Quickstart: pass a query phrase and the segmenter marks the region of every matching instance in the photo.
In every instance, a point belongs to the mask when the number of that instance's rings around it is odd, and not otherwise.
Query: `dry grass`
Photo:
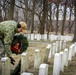
[[[39,49],[41,52],[41,58],[42,60],[41,61],[42,63],[44,58],[46,47],[48,45],[39,43],[35,44],[36,43],[32,44],[29,44],[29,46],[27,50],[27,51],[29,54],[29,59],[30,63],[29,61],[29,67],[28,72],[31,72],[35,74],[36,75],[38,75],[38,70],[35,70],[34,67],[34,53],[36,49]]]
[[[49,75],[53,75],[53,61],[54,57],[52,57],[52,58],[47,61],[49,62],[44,62],[44,60],[43,62],[45,53],[46,49],[46,46],[49,44],[45,44],[38,42],[40,43],[35,43],[29,44],[28,50],[27,51],[29,54],[29,62],[30,60],[29,65],[30,65],[28,71],[29,72],[31,72],[35,74],[33,75],[38,75],[39,70],[35,70],[34,67],[34,52],[36,49],[40,49],[41,51],[42,63],[47,63],[49,65],[48,74]],[[73,57],[72,61],[69,61],[69,63],[68,67],[65,67],[63,74],[61,71],[60,75],[76,75],[76,66],[75,68],[76,64],[76,57]],[[67,44],[67,48],[73,43],[68,42],[70,43]]]
[[[72,61],[69,61],[68,67],[66,67],[64,68],[64,72],[62,74],[62,71],[60,75],[76,75],[76,56],[74,57],[73,57]]]
[[[41,53],[41,59],[42,59],[41,63],[47,63],[49,65],[48,74],[49,75],[53,75],[53,67],[54,57],[52,57],[52,58],[47,61],[49,62],[44,62],[44,58],[46,51],[45,53],[46,49],[46,48],[48,44],[49,43],[44,43],[42,40],[41,42],[35,43],[30,43],[28,48],[26,52],[28,52],[29,58],[29,67],[27,71],[28,72],[30,72],[34,74],[34,75],[38,75],[39,70],[35,70],[34,67],[34,53],[36,49],[40,49]],[[73,57],[72,61],[69,61],[68,67],[65,67],[63,74],[61,71],[60,75],[76,75],[76,56],[74,57]],[[69,48],[69,46],[73,43],[69,42],[68,41],[67,48]],[[32,40],[32,42],[33,42],[33,41]],[[42,44],[42,42],[43,42],[43,43]],[[20,56],[19,57],[20,59]]]

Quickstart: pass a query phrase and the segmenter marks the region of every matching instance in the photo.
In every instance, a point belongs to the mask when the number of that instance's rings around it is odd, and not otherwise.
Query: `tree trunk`
[[[59,9],[58,11],[59,7],[59,0],[56,6],[57,6],[56,18],[57,19],[56,22],[56,34],[57,36],[58,28],[59,27],[58,24],[59,13]]]
[[[68,4],[66,4],[65,4],[63,17],[62,26],[61,31],[61,35],[64,35],[64,28],[66,17],[66,11],[67,5]],[[66,1],[66,3],[67,3],[67,0]]]
[[[69,25],[68,23],[69,29],[69,33],[71,33],[71,20],[72,8],[70,6],[70,14],[69,18],[70,16],[69,21]]]
[[[24,0],[25,2],[25,11],[24,15],[25,21],[27,24],[28,12],[28,0]]]
[[[50,20],[49,31],[51,30],[51,32],[54,31],[54,28],[52,24],[52,17],[51,19],[52,15],[52,10],[51,12],[52,8],[52,4],[50,4]]]
[[[34,17],[35,5],[35,0],[33,0],[33,4],[32,15],[32,22],[31,29],[31,33],[33,33],[34,29]]]
[[[74,35],[73,42],[76,42],[76,0],[74,0],[74,5],[75,7],[74,11],[75,9],[74,13],[75,11],[75,26],[74,29],[75,27]]]
[[[14,8],[15,0],[10,0],[10,5],[8,18],[9,20],[13,20],[14,10]]]
[[[43,12],[41,21],[40,30],[40,34],[44,34],[45,25],[47,12],[48,2],[47,0],[43,0]]]

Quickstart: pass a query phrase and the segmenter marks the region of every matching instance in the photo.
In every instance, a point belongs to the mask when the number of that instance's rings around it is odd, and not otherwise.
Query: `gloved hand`
[[[9,57],[11,61],[11,64],[15,65],[14,62],[16,61],[11,57]]]

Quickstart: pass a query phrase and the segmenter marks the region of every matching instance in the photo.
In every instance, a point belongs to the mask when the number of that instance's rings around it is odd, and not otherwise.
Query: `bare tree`
[[[59,14],[60,9],[59,8],[60,4],[63,4],[62,7],[63,5],[64,7],[64,11],[62,23],[61,33],[63,36],[64,32],[64,28],[66,25],[65,26],[66,16],[66,8],[68,7],[67,3],[72,4],[68,2],[73,1],[71,0],[16,0],[18,2],[15,2],[15,0],[1,0],[1,2],[4,4],[0,4],[1,10],[1,11],[3,10],[5,14],[3,20],[7,20],[8,18],[10,19],[8,20],[13,19],[17,21],[23,20],[24,21],[29,24],[26,25],[30,26],[27,28],[31,30],[31,33],[33,33],[36,26],[37,29],[39,27],[40,34],[44,34],[46,27],[47,29],[47,30],[48,35],[50,31],[54,30],[55,25],[56,27],[56,35],[59,29],[58,28],[58,27],[60,28],[59,22],[60,23],[59,19],[58,19],[60,15]],[[71,14],[70,16],[69,22],[70,26],[69,24],[69,29],[72,29],[73,23],[72,21],[71,23]],[[53,5],[54,3],[56,7],[57,6],[56,8],[55,6],[55,11],[56,9],[55,13],[51,13],[54,11],[52,7]],[[53,23],[54,18],[52,18],[52,15],[54,15],[56,19],[54,22],[56,23]],[[50,1],[50,6],[48,9],[49,3],[48,5],[48,1]],[[35,19],[35,15],[36,17],[38,19]],[[8,9],[9,7],[9,11],[8,13]],[[50,14],[47,13],[49,12]],[[1,12],[0,14],[2,15]],[[66,3],[64,4],[62,3]],[[14,8],[15,6],[15,10]],[[9,17],[7,17],[8,15]]]
[[[8,18],[9,20],[13,20],[14,10],[14,8],[15,0],[10,0],[10,5]]]
[[[32,11],[32,22],[31,29],[31,33],[33,33],[34,25],[34,18],[35,6],[35,0],[33,0],[33,4]]]
[[[48,4],[47,6],[48,2],[47,0],[43,0],[43,11],[41,19],[40,32],[40,34],[44,34],[45,24],[46,20],[47,10]]]
[[[24,15],[25,21],[27,24],[28,16],[28,0],[24,0],[25,6],[25,11]]]
[[[56,17],[56,35],[58,31],[58,26],[59,28],[58,24],[59,14],[59,0],[57,0],[56,7],[57,5]]]
[[[67,0],[66,0],[64,6],[64,11],[63,18],[61,31],[61,35],[64,35],[64,29],[66,17],[66,12],[67,4]]]
[[[74,4],[75,8],[74,7],[75,15],[75,22],[74,26],[75,26],[74,36],[73,41],[76,42],[76,0],[74,0]]]
[[[52,2],[50,5],[50,24],[48,28],[49,28],[49,32],[51,30],[52,33],[54,30],[54,28],[52,22]]]

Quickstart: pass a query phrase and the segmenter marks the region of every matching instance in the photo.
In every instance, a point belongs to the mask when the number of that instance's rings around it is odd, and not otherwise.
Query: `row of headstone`
[[[65,49],[64,53],[65,52],[64,54],[64,59],[66,57],[65,61],[67,59],[66,52],[67,50],[65,48],[66,48],[66,41],[56,41],[55,43],[52,44],[53,45],[49,44],[49,45],[47,45],[47,47],[46,47],[45,58],[44,59],[47,62],[48,61],[48,58],[52,57],[53,56],[55,55],[55,53],[58,53],[58,49],[60,49],[61,52],[61,49]],[[48,67],[49,65],[48,64],[42,64],[36,68],[34,69],[38,69],[38,67],[39,67],[39,74],[38,75],[48,75]],[[38,64],[37,62],[39,62],[40,63],[40,61],[37,60],[42,58],[40,56],[36,58],[37,61],[36,61],[36,64]],[[67,66],[68,63],[65,62],[65,64]],[[63,71],[63,66],[61,67]],[[58,69],[55,70],[57,71]],[[40,53],[40,50],[39,53]],[[37,54],[36,55],[37,56]],[[60,61],[62,61],[60,60]],[[56,64],[56,65],[58,65]],[[38,52],[38,51],[37,52]],[[68,53],[68,52],[67,52]],[[40,54],[39,54],[40,55]],[[59,63],[58,63],[59,64]],[[56,67],[55,67],[56,68]]]
[[[39,69],[39,75],[48,75],[48,64],[43,64],[45,63],[41,64],[41,51],[38,49],[35,50],[34,59],[34,69],[37,70]],[[62,43],[58,43],[62,41],[56,41],[56,43],[57,44],[59,45],[56,45],[55,44],[54,42],[53,44],[54,47],[51,47],[52,45],[48,45],[46,48],[45,56],[45,60],[48,61],[48,57],[50,56],[47,56],[51,54],[49,53],[51,50],[52,54],[53,55],[54,55],[56,51],[56,48],[58,48],[60,46],[64,45],[65,45],[66,48],[66,44],[65,40],[62,45],[60,45]],[[58,46],[58,47],[55,47],[57,46]],[[22,53],[22,55],[23,55],[23,54]],[[25,70],[24,71],[25,73]],[[23,71],[22,70],[22,72],[23,72]]]
[[[1,62],[1,68],[0,75],[11,75],[11,73],[10,66],[11,68],[10,59],[8,57],[4,57],[2,58],[0,64]],[[20,70],[21,75],[34,75],[32,73],[28,73],[26,72],[28,69],[29,64],[28,59],[28,53],[22,53],[21,58],[21,72]],[[24,74],[24,72],[25,72],[25,73]]]
[[[49,75],[47,74],[48,72],[48,65],[46,64],[41,64],[41,53],[40,55],[41,51],[38,49],[36,49],[34,55],[34,69],[37,70],[39,69],[39,75]],[[27,73],[28,67],[29,66],[28,63],[29,63],[28,58],[28,53],[22,53],[21,56],[21,75],[27,75],[25,74],[30,75],[35,75],[31,73]]]
[[[41,54],[40,54],[40,50],[38,49],[35,50],[35,54],[34,54],[34,68],[35,70],[39,70],[39,74],[38,75],[48,75],[48,64],[45,64],[43,63],[41,64]],[[33,73],[27,73],[27,70],[28,68],[26,69],[25,67],[26,67],[26,65],[28,65],[28,61],[27,60],[28,57],[27,56],[28,53],[22,53],[22,55],[21,55],[21,61],[22,63],[21,63],[22,69],[21,69],[21,75],[35,75]],[[26,62],[25,62],[26,61]],[[25,67],[24,67],[25,66]]]
[[[64,66],[68,67],[66,66],[68,66],[68,61],[71,61],[74,56],[75,56],[76,52],[76,43],[72,44],[69,48],[65,48],[64,51],[58,52],[60,53],[55,53],[54,58],[53,72],[53,75],[60,75],[60,71],[64,72]]]
[[[49,49],[49,51],[48,58],[52,58],[51,57],[55,55],[53,54],[60,52],[60,51],[65,49],[66,47],[67,42],[65,41],[55,41],[54,43],[50,44]]]
[[[71,62],[72,58],[75,54],[76,53],[76,43],[70,46],[69,49],[66,49],[66,42],[64,41],[64,44],[61,45],[62,46],[62,45],[65,45],[63,46],[64,51],[61,51],[59,53],[58,52],[56,52],[56,48],[61,49],[55,46],[60,46],[60,44],[58,42],[60,42],[60,41],[57,42],[56,43],[53,43],[54,48],[52,47],[52,45],[49,45],[46,47],[46,52],[45,52],[46,54],[45,54],[45,59],[46,59],[46,61],[48,61],[48,58],[49,56],[48,56],[50,53],[49,52],[51,51],[52,55],[54,55],[53,75],[60,75],[60,71],[64,72],[64,66],[68,66],[68,60],[70,60]],[[46,64],[43,63],[41,64],[41,54],[40,54],[41,53],[39,49],[37,49],[35,50],[35,54],[34,54],[35,57],[34,57],[34,68],[38,70],[39,69],[39,72],[38,75],[48,75],[48,66],[50,65]],[[24,69],[24,72],[22,71],[23,73],[21,73],[21,75],[26,75],[27,73]],[[28,75],[33,75],[32,73],[28,73]],[[56,43],[59,44],[59,45],[56,45]],[[53,48],[51,49],[51,47]],[[73,50],[71,51],[71,50]],[[52,49],[53,49],[53,50]],[[54,50],[55,50],[55,51]],[[22,55],[23,55],[23,54]],[[26,54],[25,54],[26,55]]]
[[[46,41],[47,40],[54,41],[55,40],[59,40],[72,41],[73,39],[73,35],[63,35],[65,36],[61,35],[57,35],[51,34],[52,35],[48,34],[50,35],[44,34],[40,35],[42,34],[25,34],[26,37],[27,35],[28,40],[38,40],[38,41],[42,40]]]
[[[54,57],[54,64],[53,71],[53,75],[59,75],[61,70],[63,73],[64,71],[64,66],[68,66],[68,60],[70,60],[71,61],[73,56],[75,55],[76,51],[76,43],[70,46],[68,51],[68,49],[63,50],[65,51],[62,52],[58,52],[60,51],[56,52],[56,48],[60,49],[60,46],[59,48],[60,44],[58,43],[61,41],[55,41],[57,42],[53,43],[53,45],[48,45],[46,48],[45,60],[48,61],[48,57],[49,59],[52,55],[56,55]],[[41,54],[39,53],[41,53],[39,49],[37,49],[35,50],[34,59],[34,68],[38,70],[39,68],[39,75],[48,75],[48,64],[41,63]],[[35,74],[25,72],[28,70],[29,64],[28,57],[28,53],[22,53],[21,56],[21,72],[20,70],[21,75],[27,75],[25,74],[29,75],[33,75]],[[2,75],[7,75],[5,74],[10,75],[10,61],[8,57],[5,57],[1,59],[2,67]],[[65,41],[63,45],[65,45],[64,49],[65,48],[66,48],[66,44]],[[58,44],[59,44],[59,45],[55,45]]]
[[[45,72],[48,68],[47,64],[41,64],[41,59],[40,50],[38,49],[36,49],[34,55],[34,69],[36,70],[41,69],[39,71],[39,75],[43,75],[41,74],[45,75],[47,75],[48,71],[47,73]],[[21,67],[20,74],[23,75],[35,75],[32,73],[27,73],[28,67],[29,67],[29,63],[28,58],[29,60],[28,55],[28,53],[25,53],[25,52],[21,54]],[[11,74],[10,70],[11,72],[10,67],[11,63],[10,65],[10,59],[8,57],[4,57],[1,59],[1,63],[2,67],[1,66],[2,70],[2,74],[0,75],[11,75]],[[9,65],[9,66],[8,67],[8,65]],[[46,73],[47,74],[45,74],[45,73]]]

